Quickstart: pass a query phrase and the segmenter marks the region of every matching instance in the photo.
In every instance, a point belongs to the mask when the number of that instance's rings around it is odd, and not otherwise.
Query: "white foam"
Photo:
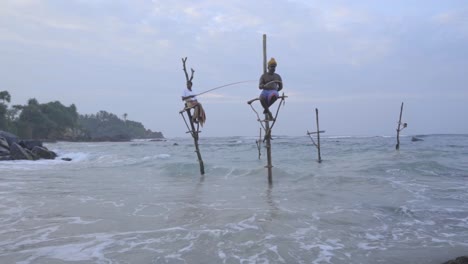
[[[240,223],[235,224],[231,223],[227,224],[227,226],[233,229],[240,231],[248,229],[253,229],[257,230],[259,229],[258,226],[253,225],[249,224],[255,222],[256,218],[255,214],[254,216],[239,222]]]
[[[179,250],[178,252],[182,253],[186,252],[190,252],[193,248],[194,243],[193,242],[189,242],[191,243],[187,246]]]
[[[219,250],[218,251],[218,257],[223,260],[223,264],[225,261],[227,256],[226,255],[223,251]]]
[[[115,201],[106,201],[101,204],[110,204],[114,206],[115,207],[122,207],[126,205],[123,203],[119,203]]]
[[[81,203],[85,203],[89,201],[93,201],[97,200],[96,198],[89,196],[85,196],[87,197],[80,197],[78,198]]]
[[[2,161],[0,164],[0,170],[6,171],[13,170],[23,170],[28,171],[40,169],[43,169],[44,167],[61,165],[70,161],[64,161],[60,158],[70,158],[73,160],[70,162],[79,162],[88,160],[89,153],[79,152],[72,152],[68,153],[60,154],[57,158],[53,159],[42,159],[33,161],[29,160],[22,160]]]
[[[70,218],[67,218],[71,220],[70,224],[75,224],[86,225],[95,223],[101,221],[101,219],[89,221],[84,220],[80,217],[68,217]]]
[[[32,255],[28,260],[24,261],[16,262],[20,264],[24,264],[35,263],[35,260],[42,257],[46,257],[66,261],[93,261],[100,260],[100,262],[110,263],[110,260],[104,257],[103,250],[116,241],[113,239],[108,239],[108,236],[104,236],[102,237],[96,238],[96,240],[86,242],[54,246],[50,246],[28,250],[24,250],[23,252],[28,253],[32,253]]]
[[[144,156],[143,159],[145,161],[156,159],[168,159],[172,156],[169,154],[157,154],[159,155],[148,156]]]
[[[358,248],[366,250],[378,249],[380,247],[376,246],[370,246],[369,243],[361,242],[357,244],[358,246]]]
[[[160,154],[156,156],[158,159],[167,159],[171,157],[171,155],[169,154]]]
[[[379,234],[375,234],[374,236],[374,234],[366,233],[365,236],[368,239],[373,241],[377,241],[382,239],[384,238],[383,236]]]

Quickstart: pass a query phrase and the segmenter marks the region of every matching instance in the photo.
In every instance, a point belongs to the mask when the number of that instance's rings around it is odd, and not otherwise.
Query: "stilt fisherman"
[[[268,71],[261,76],[259,82],[259,87],[262,91],[259,98],[264,110],[263,114],[267,114],[267,118],[270,120],[273,120],[273,117],[269,109],[270,106],[277,100],[279,96],[278,92],[282,90],[283,86],[282,80],[280,75],[275,72],[277,64],[276,60],[272,57],[268,63]]]
[[[191,122],[195,123],[199,123],[202,127],[206,120],[206,116],[205,112],[201,103],[197,101],[196,95],[192,90],[192,81],[188,80],[186,84],[186,89],[184,89],[182,96],[182,100],[185,101],[187,109],[188,108],[193,108],[194,110]]]

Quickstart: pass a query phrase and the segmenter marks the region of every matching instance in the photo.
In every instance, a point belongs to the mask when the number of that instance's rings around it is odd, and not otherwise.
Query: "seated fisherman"
[[[264,114],[267,114],[267,118],[270,120],[273,120],[273,117],[269,109],[270,106],[277,100],[279,96],[278,91],[281,91],[283,87],[281,76],[275,72],[277,64],[274,58],[271,58],[268,64],[268,72],[263,74],[260,78],[259,83],[259,89],[263,90],[260,95],[260,102],[264,109]]]
[[[200,123],[202,127],[206,120],[206,117],[205,112],[201,103],[197,101],[196,95],[192,90],[192,83],[191,81],[187,81],[187,87],[183,92],[182,96],[182,100],[185,101],[187,109],[188,108],[193,108],[194,110],[192,117],[192,122],[196,123]]]

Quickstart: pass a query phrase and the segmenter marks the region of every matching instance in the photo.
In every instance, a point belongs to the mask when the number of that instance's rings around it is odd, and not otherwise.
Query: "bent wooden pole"
[[[397,139],[396,150],[399,150],[400,144],[400,133],[403,129],[407,127],[407,123],[402,123],[401,119],[402,119],[403,106],[404,104],[402,101],[401,105],[400,114],[398,123],[397,132]]]
[[[199,162],[201,175],[204,175],[204,166],[200,151],[198,142],[200,130],[199,132],[199,125],[197,122],[197,129],[195,129],[195,127],[190,110],[190,109],[195,107],[191,107],[189,108],[185,108],[185,109],[181,111],[180,112],[194,140],[195,150]],[[191,68],[191,76],[189,77],[186,67],[187,56],[186,58],[182,58],[183,68],[187,83],[187,85],[192,84],[192,81],[194,76],[194,72],[195,72],[193,68]],[[184,110],[186,111],[189,121],[190,125],[190,129],[188,126],[184,116],[183,115]],[[194,106],[197,107],[199,106]]]
[[[182,116],[189,130],[187,133],[191,133],[192,136],[194,140],[195,152],[196,152],[200,168],[200,171],[201,175],[205,175],[204,165],[199,147],[198,141],[200,132],[198,128],[198,123],[197,126],[197,130],[192,120],[192,116],[190,110],[192,108],[186,108],[179,112]],[[187,124],[187,122],[185,119],[184,114],[183,116],[184,111],[186,112],[189,120],[190,126],[190,128]]]

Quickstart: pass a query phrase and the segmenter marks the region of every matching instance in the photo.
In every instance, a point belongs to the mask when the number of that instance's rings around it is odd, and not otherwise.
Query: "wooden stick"
[[[400,139],[399,137],[400,131],[403,129],[400,129],[401,123],[402,114],[403,108],[403,103],[402,101],[400,112],[399,120],[397,130],[397,139],[396,150],[399,150],[400,143]]]
[[[272,185],[272,169],[273,165],[272,165],[271,146],[271,131],[268,116],[268,114],[265,114],[265,129],[266,127],[265,136],[266,140],[267,160],[267,164],[266,168],[268,169],[268,179],[269,185]]]
[[[191,134],[194,140],[195,150],[199,162],[200,170],[201,175],[204,175],[205,171],[204,170],[204,164],[202,159],[201,154],[199,147],[198,141],[199,137],[199,133],[198,128],[196,131],[194,124],[192,120],[192,116],[190,112],[190,109],[186,109],[186,113],[187,113],[190,124],[192,131],[192,133]]]
[[[318,110],[316,107],[315,111],[316,109],[316,117],[317,133],[316,131],[317,135],[317,141],[318,157],[318,161],[320,164],[322,160],[321,158],[320,141],[320,136],[319,123],[319,119]]]
[[[267,159],[268,179],[269,185],[272,185],[272,168],[271,145],[271,131],[269,121],[268,113],[266,113],[265,116],[265,135],[266,141]],[[266,73],[267,71],[267,38],[266,34],[263,34],[263,72]]]
[[[261,150],[262,134],[262,129],[260,126],[259,131],[259,138],[256,143],[257,143],[258,153],[258,158],[260,161],[261,157]]]
[[[267,71],[267,55],[266,51],[267,45],[267,41],[266,34],[263,34],[263,73],[266,73]]]
[[[183,58],[182,57],[183,68],[184,74],[185,72],[186,80],[187,82],[192,81],[194,76],[194,72],[195,72],[192,67],[191,70],[191,77],[189,78],[186,68],[186,65],[187,57]]]
[[[191,130],[190,132],[194,140],[195,150],[199,162],[201,175],[204,175],[204,164],[201,155],[198,142],[200,130],[199,132],[199,126],[197,123],[197,129],[195,129],[195,126],[192,119],[191,111],[189,110],[197,106],[192,106],[194,107],[186,107],[178,113],[181,113],[183,117],[183,114],[184,110],[187,114],[190,124]],[[186,69],[186,65],[187,57],[183,58],[182,57],[183,69],[187,83],[187,85],[192,82],[194,76],[194,72],[195,72],[192,67],[191,70],[191,74],[190,78],[189,76]],[[185,117],[184,120],[185,122]]]

